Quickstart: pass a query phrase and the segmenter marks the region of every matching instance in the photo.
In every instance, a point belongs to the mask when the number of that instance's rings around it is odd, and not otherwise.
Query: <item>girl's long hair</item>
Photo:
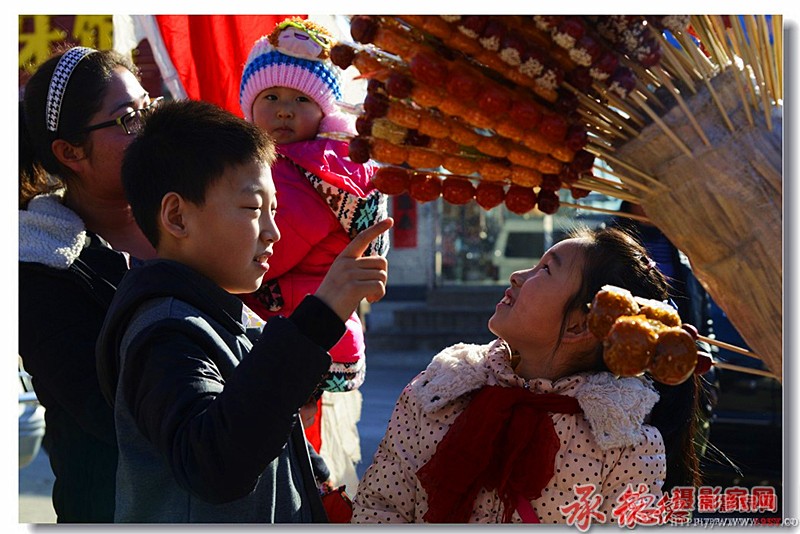
[[[635,296],[662,301],[668,299],[667,283],[663,275],[655,268],[642,245],[624,230],[617,228],[604,228],[593,230],[584,227],[573,230],[569,237],[581,239],[584,243],[585,259],[582,276],[582,285],[567,306],[566,312],[584,308],[604,285],[613,285],[627,289]],[[698,378],[694,376],[679,385],[670,386],[654,381],[654,386],[661,397],[652,410],[648,423],[659,430],[664,440],[667,459],[667,471],[664,490],[668,490],[676,486],[697,486],[701,484],[699,464],[694,445],[698,422]],[[593,355],[591,365],[594,370],[608,370],[603,361],[601,344]]]

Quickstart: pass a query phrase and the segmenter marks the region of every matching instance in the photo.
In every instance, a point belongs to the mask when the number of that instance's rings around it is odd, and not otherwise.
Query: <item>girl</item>
[[[612,509],[629,484],[636,491],[641,485],[657,500],[664,490],[677,485],[695,485],[697,464],[691,444],[695,381],[657,391],[648,377],[616,378],[604,368],[601,343],[587,328],[588,304],[605,284],[628,288],[634,295],[657,300],[666,299],[666,283],[638,243],[620,229],[583,230],[550,248],[534,268],[516,272],[487,326],[499,339],[486,346],[459,344],[444,350],[403,390],[373,462],[360,482],[354,501],[353,523],[383,522],[478,523],[521,522],[564,523],[576,501],[594,502],[594,521],[617,521]]]

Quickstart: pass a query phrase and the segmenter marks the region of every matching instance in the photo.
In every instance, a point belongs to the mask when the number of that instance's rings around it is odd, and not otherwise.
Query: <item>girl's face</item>
[[[271,87],[259,93],[254,102],[252,111],[253,121],[257,126],[271,134],[277,144],[283,144],[314,139],[318,132],[320,123],[324,115],[318,104],[304,93],[288,87]]]
[[[576,294],[580,286],[583,266],[585,260],[581,239],[567,239],[549,249],[534,268],[515,272],[510,277],[511,287],[507,289],[503,298],[497,305],[495,313],[490,319],[488,324],[490,331],[506,341],[512,349],[524,351],[530,348],[537,350],[546,350],[555,348],[558,342],[567,302]]]

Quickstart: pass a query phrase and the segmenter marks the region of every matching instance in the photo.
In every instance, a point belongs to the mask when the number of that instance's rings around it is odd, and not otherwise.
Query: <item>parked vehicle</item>
[[[32,385],[30,375],[25,371],[20,361],[19,368],[19,445],[19,469],[29,465],[36,457],[39,452],[45,431],[45,420],[44,415],[45,409],[39,402]]]
[[[552,224],[549,218],[537,217],[533,217],[525,219],[509,219],[504,222],[497,237],[492,262],[495,268],[496,280],[507,281],[512,273],[516,271],[530,268],[538,262],[546,248],[546,232],[552,231]]]

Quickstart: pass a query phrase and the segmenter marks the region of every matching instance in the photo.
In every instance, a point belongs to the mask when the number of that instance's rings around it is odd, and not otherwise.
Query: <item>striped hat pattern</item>
[[[265,35],[255,42],[249,54],[244,68],[240,86],[240,107],[246,120],[252,121],[252,106],[259,93],[268,88],[278,86],[292,88],[302,92],[314,100],[320,107],[325,116],[320,125],[320,132],[340,131],[353,132],[351,121],[340,112],[337,102],[342,100],[339,69],[327,59],[331,43],[327,39],[320,44],[320,40],[312,38],[299,20],[292,20],[279,24],[271,35]],[[292,43],[301,43],[283,46],[284,36]]]

